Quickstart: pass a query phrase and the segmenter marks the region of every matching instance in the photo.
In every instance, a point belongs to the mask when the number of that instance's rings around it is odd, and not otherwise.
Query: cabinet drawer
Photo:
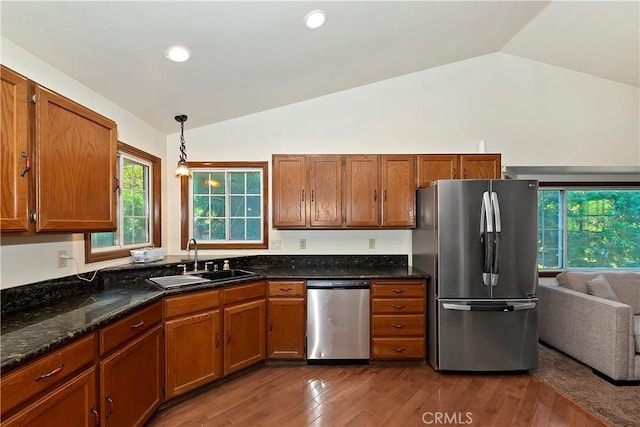
[[[95,334],[92,334],[68,345],[53,353],[5,375],[0,378],[1,410],[3,414],[29,398],[68,377],[83,366],[94,362],[96,345]]]
[[[395,359],[399,360],[410,359],[424,359],[425,353],[425,342],[423,338],[374,338],[372,341],[371,358],[380,360],[383,359]]]
[[[208,291],[194,293],[166,298],[164,302],[164,313],[167,318],[190,313],[211,309],[220,306],[220,290],[212,290]]]
[[[284,297],[288,296],[295,297],[304,297],[305,283],[304,281],[268,281],[268,290],[269,296],[273,296]]]
[[[146,308],[140,310],[104,328],[100,332],[100,355],[105,354],[123,343],[144,333],[162,320],[162,307],[160,301]]]
[[[424,322],[424,315],[373,315],[372,334],[374,336],[404,336],[419,335],[423,336],[425,327]]]
[[[376,280],[372,282],[371,292],[373,297],[425,297],[425,284],[423,280],[401,281],[392,281]]]
[[[264,280],[259,282],[254,282],[249,284],[232,286],[223,290],[224,294],[224,301],[225,305],[231,304],[237,302],[259,298],[264,298],[266,293]]]
[[[407,313],[424,313],[424,298],[418,298],[408,299],[404,298],[376,298],[372,300],[372,314]]]

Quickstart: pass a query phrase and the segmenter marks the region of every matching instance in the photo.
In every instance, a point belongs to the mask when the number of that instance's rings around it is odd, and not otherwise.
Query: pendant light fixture
[[[185,123],[188,117],[185,115],[177,115],[174,119],[181,124],[180,145],[180,156],[178,164],[175,173],[176,177],[180,177],[184,176],[189,177],[191,176],[191,171],[190,171],[186,161],[186,151],[184,136],[184,121]]]

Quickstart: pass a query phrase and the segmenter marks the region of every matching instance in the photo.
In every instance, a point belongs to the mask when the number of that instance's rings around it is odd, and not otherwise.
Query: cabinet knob
[[[406,307],[406,305],[402,304],[393,304],[392,307],[398,309],[402,309]]]
[[[100,422],[100,416],[98,410],[94,407],[93,406],[90,408],[90,412],[93,414],[94,418],[94,427],[95,427],[99,426]]]
[[[23,151],[22,153],[21,151],[21,155],[25,160],[25,168],[21,171],[20,176],[23,177],[24,177],[26,173],[30,171],[31,167],[31,164],[29,156]]]
[[[392,324],[393,327],[396,328],[400,329],[406,327],[406,324],[402,323],[398,324]]]
[[[394,352],[401,353],[407,350],[405,349],[407,348],[401,347],[403,348],[394,348],[392,349]]]
[[[112,414],[114,407],[114,403],[112,398],[108,395],[107,395],[105,399],[107,403],[107,410],[105,414],[106,419],[107,418]]]
[[[399,289],[395,288],[391,290],[395,293],[401,293],[405,292],[405,289]]]

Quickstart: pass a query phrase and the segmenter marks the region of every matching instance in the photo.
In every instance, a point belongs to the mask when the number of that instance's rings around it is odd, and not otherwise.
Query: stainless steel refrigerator
[[[417,226],[412,235],[412,265],[430,274],[427,290],[427,355],[429,363],[438,371],[518,371],[538,369],[537,297],[537,181],[521,180],[439,180],[429,187],[417,191]]]

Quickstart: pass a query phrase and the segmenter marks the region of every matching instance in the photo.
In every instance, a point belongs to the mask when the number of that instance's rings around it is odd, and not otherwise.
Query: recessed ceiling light
[[[184,62],[188,60],[190,56],[190,51],[186,48],[182,46],[173,46],[166,50],[165,56],[170,60],[174,62]]]
[[[304,24],[306,28],[311,29],[316,29],[320,27],[325,23],[327,19],[327,13],[323,10],[315,10],[308,13],[304,18]]]

